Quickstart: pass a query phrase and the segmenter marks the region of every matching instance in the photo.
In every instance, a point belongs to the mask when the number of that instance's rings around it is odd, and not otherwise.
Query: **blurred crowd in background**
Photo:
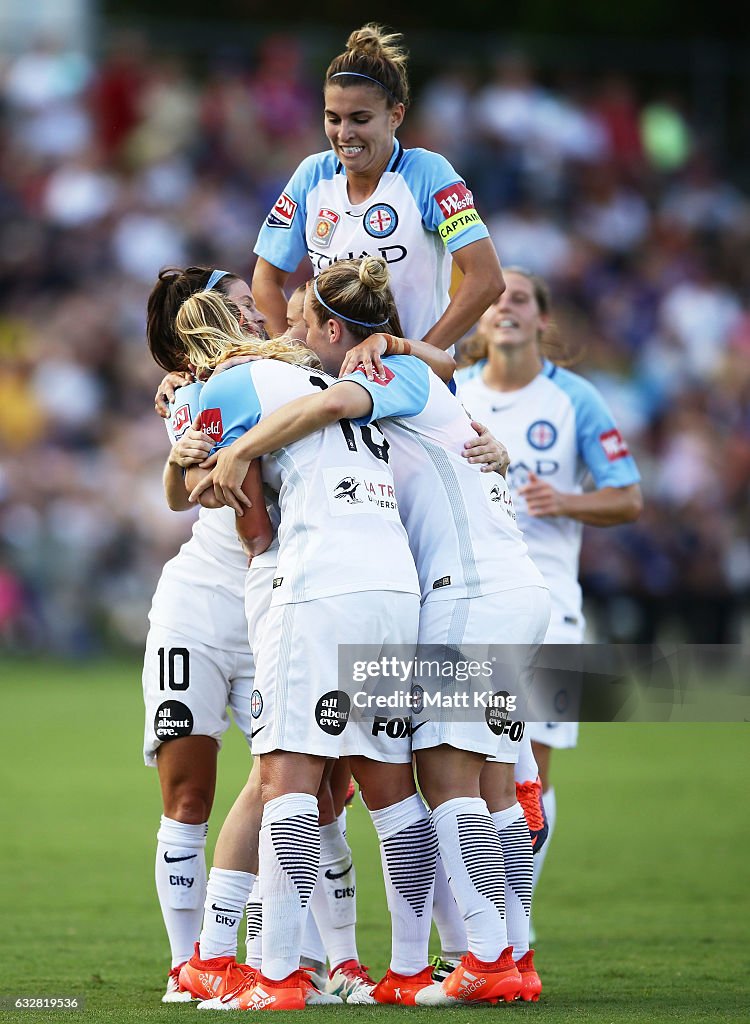
[[[194,513],[170,513],[162,497],[161,472],[169,441],[152,402],[161,375],[144,343],[145,300],[160,267],[196,264],[226,268],[250,279],[256,230],[300,158],[328,147],[322,130],[321,67],[313,66],[300,39],[271,37],[260,43],[251,63],[211,61],[197,70],[179,57],[151,52],[141,35],[119,36],[97,60],[45,39],[0,64],[0,646],[80,655],[113,645],[141,645],[148,607],[162,565],[189,533]],[[618,74],[592,80],[541,76],[525,54],[505,52],[487,69],[457,62],[420,85],[399,137],[405,146],[425,146],[443,153],[467,180],[504,264],[523,264],[549,280],[560,336],[610,404],[642,471],[646,510],[636,525],[585,533],[582,567],[591,639],[640,642],[669,638],[714,644],[738,640],[746,624],[750,579],[750,200],[732,181],[680,94],[643,95],[637,80]]]

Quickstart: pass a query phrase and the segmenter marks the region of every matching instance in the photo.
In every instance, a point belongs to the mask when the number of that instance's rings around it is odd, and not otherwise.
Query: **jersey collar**
[[[558,367],[557,365],[546,358],[543,358],[543,362],[542,369],[541,373],[550,379],[554,376],[557,371]]]

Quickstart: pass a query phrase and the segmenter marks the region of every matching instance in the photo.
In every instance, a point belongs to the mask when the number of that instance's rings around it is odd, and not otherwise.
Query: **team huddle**
[[[394,136],[409,102],[404,55],[394,38],[365,25],[330,65],[325,79],[325,124],[332,151],[303,160],[259,231],[252,288],[230,272],[200,268],[162,272],[149,300],[147,335],[152,355],[167,372],[156,403],[168,407],[172,449],[163,474],[167,502],[175,510],[202,505],[191,538],[165,567],[153,600],[144,666],[145,761],[158,767],[164,806],[157,844],[156,884],[173,957],[164,1001],[199,1000],[199,1008],[274,1010],[330,1003],[430,1005],[539,999],[542,986],[529,944],[532,891],[554,819],[554,793],[549,783],[549,748],[575,745],[575,723],[498,728],[492,716],[430,715],[425,707],[392,718],[352,714],[340,680],[340,651],[364,652],[368,661],[386,650],[440,649],[448,661],[465,663],[479,647],[582,642],[584,626],[576,571],[582,523],[606,526],[636,517],[640,507],[637,470],[599,394],[586,382],[544,357],[550,305],[543,283],[520,269],[503,273],[468,187],[445,159],[423,150],[404,150]],[[345,807],[354,778],[376,830],[392,930],[391,967],[377,983],[363,968],[357,947],[355,866],[346,839]],[[228,725],[227,707],[252,746],[253,770],[222,827],[208,879],[204,852],[221,738]],[[284,285],[307,253],[314,277],[287,301]],[[458,372],[450,350],[473,326],[470,368]],[[430,963],[428,944],[433,917],[441,938],[441,957]],[[244,913],[247,924],[246,963],[237,962],[238,929]],[[426,696],[446,683],[417,677],[408,684]],[[448,291],[452,260],[464,274],[451,298]],[[582,492],[587,471],[596,489]]]

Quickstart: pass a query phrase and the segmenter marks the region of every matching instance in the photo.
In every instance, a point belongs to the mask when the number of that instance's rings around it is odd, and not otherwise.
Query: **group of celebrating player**
[[[258,234],[253,288],[229,272],[199,268],[162,272],[149,300],[147,337],[153,357],[168,373],[156,398],[174,441],[163,478],[170,508],[202,507],[191,538],[165,568],[152,604],[143,678],[146,707],[145,759],[158,767],[164,807],[157,843],[156,884],[173,955],[165,1001],[200,1000],[199,1009],[293,1009],[333,1002],[427,1005],[539,998],[541,987],[528,941],[535,858],[553,819],[554,799],[548,776],[550,747],[576,744],[566,725],[538,727],[540,784],[528,729],[496,729],[490,716],[474,722],[420,712],[379,725],[370,715],[351,715],[338,678],[341,645],[373,655],[388,645],[435,645],[453,659],[490,644],[576,643],[584,638],[577,564],[581,525],[626,522],[641,510],[637,470],[598,392],[542,354],[551,314],[544,284],[520,269],[503,274],[468,187],[439,154],[402,148],[395,136],[409,101],[404,55],[396,38],[369,24],[352,35],[325,75],[325,127],[332,149],[302,161]],[[392,932],[391,968],[377,984],[362,966],[356,944],[356,884],[343,811],[351,772],[377,832]],[[227,706],[251,745],[254,769],[222,827],[207,880],[204,849]],[[457,397],[451,348],[478,322]],[[307,253],[314,277],[287,302],[283,286]],[[434,914],[443,956],[431,966],[427,945]],[[247,912],[247,963],[236,961],[238,925]],[[468,415],[464,406],[507,444],[513,456]],[[452,260],[464,275],[449,297]],[[581,493],[587,469],[597,489]],[[434,682],[414,679],[425,694]]]

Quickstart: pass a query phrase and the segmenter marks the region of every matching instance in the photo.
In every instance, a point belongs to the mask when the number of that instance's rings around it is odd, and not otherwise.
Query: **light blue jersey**
[[[306,254],[310,258],[315,276],[339,259],[379,256],[389,265],[392,289],[406,337],[421,339],[448,308],[452,252],[489,235],[475,208],[472,193],[447,160],[435,153],[422,149],[405,150],[396,140],[391,160],[372,195],[360,205],[349,202],[346,172],[332,150],[310,156],[300,164],[262,226],[254,252],[281,270],[293,272]]]
[[[394,356],[383,360],[385,376],[370,382],[360,370],[342,379],[360,384],[373,398],[372,414],[357,423],[369,423],[376,418],[390,445],[399,506],[419,575],[423,601],[473,598],[528,586],[546,586],[541,576],[533,564],[516,523],[511,497],[504,479],[496,473],[485,473],[462,457],[464,443],[474,435],[470,420],[460,403],[422,361],[410,356]]]
[[[554,620],[576,625],[582,621],[578,567],[583,524],[565,517],[530,517],[517,490],[527,482],[531,472],[563,493],[582,493],[588,473],[598,488],[628,486],[640,481],[638,470],[604,400],[592,384],[580,376],[545,360],[541,372],[526,387],[506,393],[487,387],[480,376],[486,360],[458,372],[459,397],[472,416],[488,426],[491,432],[506,445],[512,461],[507,475],[520,525],[531,555],[551,587]]]

